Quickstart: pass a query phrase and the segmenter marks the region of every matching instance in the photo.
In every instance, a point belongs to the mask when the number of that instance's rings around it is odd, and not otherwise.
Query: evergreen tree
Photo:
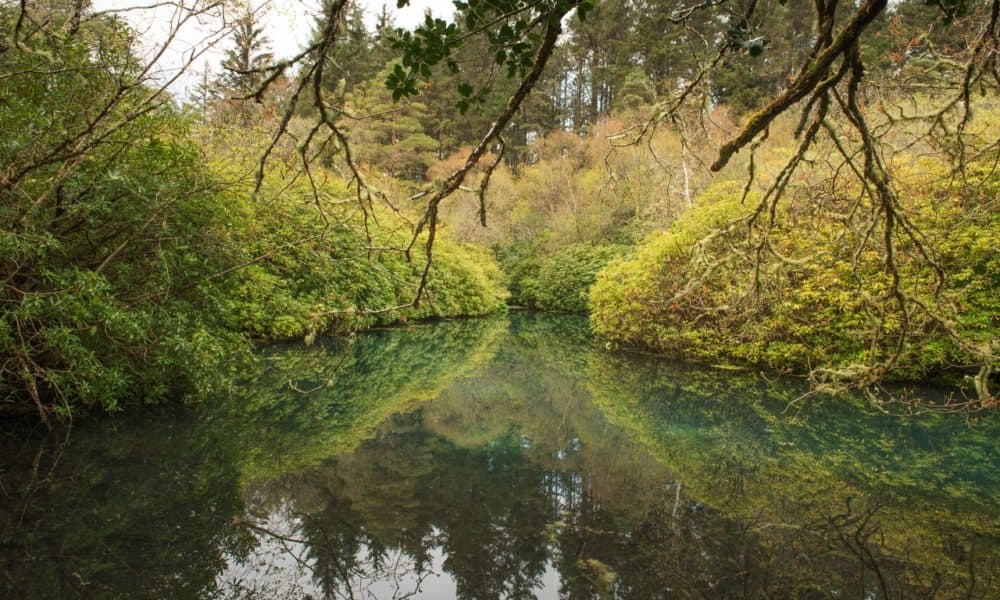
[[[619,109],[632,110],[651,103],[655,97],[655,91],[652,83],[644,71],[640,67],[635,67],[626,75],[620,89],[614,106]]]
[[[571,78],[574,93],[573,106],[573,126],[578,129],[608,111],[625,76],[629,71],[631,50],[629,46],[630,25],[633,14],[626,0],[606,0],[596,6],[585,20],[575,19],[571,21],[571,34],[568,46],[574,69]]]
[[[376,17],[376,22],[373,37],[373,42],[371,50],[371,59],[381,66],[393,60],[395,53],[392,43],[395,38],[396,29],[394,14],[388,6],[383,3],[379,13]]]
[[[794,76],[797,66],[808,56],[814,37],[814,10],[810,2],[787,2],[783,4],[776,0],[759,3],[746,32],[735,28],[727,33],[733,42],[745,44],[750,49],[728,52],[725,61],[713,75],[712,84],[713,100],[727,106],[737,115],[757,109],[779,94]]]
[[[353,115],[360,118],[360,122],[349,122],[351,139],[356,157],[361,161],[379,169],[388,176],[414,180],[423,179],[427,169],[437,157],[439,145],[427,132],[428,113],[426,105],[416,100],[393,102],[390,90],[383,84],[395,65],[388,65],[372,78],[354,89],[349,96],[349,106]]]
[[[465,145],[474,145],[489,128],[516,89],[518,82],[505,76],[506,68],[498,66],[484,36],[470,36],[452,58],[464,70],[457,74],[444,63],[433,67],[431,76],[420,97],[421,101],[427,108],[426,132],[437,141],[439,158],[443,158]],[[506,149],[505,156],[509,162],[516,164],[526,152],[528,134],[540,135],[563,126],[565,112],[562,89],[565,78],[565,50],[559,48],[532,93],[523,102],[517,115],[508,125],[503,134]],[[470,85],[474,88],[487,90],[473,101],[462,97],[458,91],[460,84]],[[465,28],[469,23],[466,9],[456,13],[455,21]],[[469,101],[465,111],[456,110],[456,105],[463,100]],[[376,38],[380,31],[389,33],[385,27],[377,27]],[[494,29],[500,30],[503,25],[494,25]]]
[[[680,27],[670,21],[677,4],[672,0],[633,0],[630,4],[631,11],[629,17],[632,27],[629,44],[634,63],[640,65],[654,84],[657,95],[671,95],[681,82],[692,80],[699,68],[698,58],[711,50],[705,43],[714,38],[710,33],[713,27],[711,22],[718,17],[717,10],[709,7],[691,14],[685,27]]]
[[[219,93],[218,84],[211,75],[210,68],[206,65],[201,71],[197,73],[197,82],[191,90],[190,97],[187,103],[204,118],[210,110],[215,101],[219,100]]]
[[[236,21],[233,38],[234,46],[226,51],[226,57],[222,63],[224,71],[220,78],[220,86],[233,96],[240,97],[249,95],[255,92],[267,75],[262,71],[272,64],[273,58],[270,48],[270,43],[259,24],[259,13],[248,9]]]
[[[364,10],[356,4],[352,4],[342,15],[338,27],[340,32],[333,50],[325,56],[324,68],[330,76],[325,78],[333,89],[325,89],[327,93],[340,100],[358,85],[368,80],[385,64],[385,60],[379,61],[373,56],[374,38],[364,22]],[[320,38],[326,26],[328,11],[324,10],[323,15],[316,20],[313,33],[314,40]]]

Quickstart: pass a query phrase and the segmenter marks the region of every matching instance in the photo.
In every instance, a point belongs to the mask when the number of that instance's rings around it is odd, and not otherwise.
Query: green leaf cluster
[[[314,190],[304,177],[288,182],[277,169],[267,175],[256,200],[251,197],[251,182],[245,181],[229,189],[221,199],[236,215],[231,234],[245,266],[230,278],[231,292],[226,295],[226,308],[235,329],[249,333],[256,339],[278,340],[311,336],[326,332],[343,332],[418,318],[480,316],[504,310],[506,294],[500,269],[488,251],[441,236],[435,242],[434,259],[429,273],[427,295],[418,308],[398,308],[413,302],[425,264],[422,238],[414,248],[408,261],[404,252],[411,235],[398,216],[385,209],[376,212],[366,231],[365,216],[357,211],[356,197],[337,179],[329,176],[317,189],[318,207]],[[239,160],[225,159],[212,164],[221,176],[239,177],[245,166]],[[219,153],[232,142],[228,133],[216,132],[207,146]]]
[[[0,361],[3,369],[0,402],[5,410],[31,406],[31,395],[65,413],[72,407],[96,407],[113,411],[123,400],[151,402],[187,394],[209,394],[226,386],[229,374],[246,349],[239,333],[226,328],[220,312],[220,288],[207,277],[228,265],[231,251],[221,233],[227,226],[228,210],[215,202],[214,179],[204,171],[198,149],[187,136],[190,123],[167,103],[151,110],[144,89],[137,88],[115,100],[118,74],[95,62],[94,46],[102,48],[104,61],[127,60],[124,38],[129,32],[113,23],[94,24],[74,37],[34,36],[24,47],[0,53],[0,70],[7,75],[0,89],[0,130],[5,132],[0,148],[1,180],[15,182],[0,189]],[[13,16],[0,13],[0,25]]]

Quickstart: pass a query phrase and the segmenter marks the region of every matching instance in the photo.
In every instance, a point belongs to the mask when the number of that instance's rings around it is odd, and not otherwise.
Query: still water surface
[[[904,419],[866,414],[840,400],[788,407],[804,390],[795,382],[771,382],[750,374],[688,368],[648,358],[608,354],[592,344],[584,319],[514,315],[508,319],[453,322],[359,335],[356,341],[273,348],[240,393],[191,409],[175,409],[76,424],[69,433],[9,429],[0,433],[0,597],[243,598],[760,598],[1000,598],[1000,418],[934,417]]]

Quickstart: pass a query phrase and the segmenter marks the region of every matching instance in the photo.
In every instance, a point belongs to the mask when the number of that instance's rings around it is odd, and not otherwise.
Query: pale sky
[[[180,29],[177,37],[158,63],[160,77],[165,79],[173,76],[191,53],[204,51],[195,62],[193,68],[180,76],[170,89],[179,97],[184,98],[206,68],[214,72],[218,71],[228,40],[218,35],[219,22],[205,19],[201,22],[188,22]],[[293,56],[308,39],[320,0],[247,0],[253,8],[265,7],[263,21],[265,33],[270,40],[275,57],[279,59]],[[137,9],[133,8],[158,4],[147,0],[93,0],[94,11],[133,9],[123,13],[142,38],[148,51],[153,53],[163,45],[177,14],[171,6]],[[388,5],[394,14],[396,26],[411,28],[423,20],[425,11],[430,9],[435,16],[447,18],[455,12],[451,0],[411,0],[409,6],[401,10],[395,8],[396,0],[356,0],[365,10],[369,26],[373,26],[383,4]],[[182,0],[189,5],[198,0]]]
[[[294,54],[308,38],[318,3],[308,0],[269,0],[270,9],[265,19],[265,29],[272,42],[277,57],[286,57]],[[380,11],[383,4],[387,5],[396,16],[395,21],[396,25],[408,29],[412,28],[424,19],[424,13],[429,8],[436,17],[449,17],[455,12],[451,0],[411,0],[409,6],[403,9],[395,9],[395,0],[361,0],[357,2],[365,9],[369,27],[374,27],[376,16]],[[260,5],[259,0],[253,6]]]

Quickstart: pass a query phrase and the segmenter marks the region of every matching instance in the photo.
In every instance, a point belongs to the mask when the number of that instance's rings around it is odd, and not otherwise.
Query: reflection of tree
[[[474,375],[457,380],[419,410],[387,421],[379,436],[301,478],[297,488],[321,487],[328,500],[323,509],[310,513],[310,539],[350,539],[337,554],[365,573],[397,563],[390,559],[403,551],[414,573],[429,573],[437,556],[462,597],[531,596],[548,568],[558,569],[561,593],[568,598],[775,595],[920,596],[935,588],[943,598],[965,594],[970,567],[976,572],[974,598],[997,588],[996,524],[990,520],[991,452],[987,436],[942,419],[903,423],[823,405],[793,421],[780,413],[799,390],[727,373],[676,370],[634,361],[613,361],[592,351],[583,336],[567,344],[582,328],[557,320],[516,317],[494,358]],[[912,475],[937,466],[952,485],[933,494]],[[979,465],[940,452],[943,446],[964,445],[958,456],[981,456]],[[317,565],[328,559],[319,543],[313,549]],[[915,459],[910,465],[889,459],[892,452]]]
[[[531,597],[543,583],[569,598],[650,598],[687,596],[922,597],[935,589],[940,597],[993,597],[1000,588],[1000,533],[997,528],[997,422],[984,418],[974,428],[950,419],[892,420],[817,402],[792,419],[780,413],[798,390],[731,373],[688,371],[634,359],[618,359],[593,351],[582,320],[514,317],[508,333],[503,322],[477,321],[360,336],[345,352],[338,346],[295,347],[269,354],[270,367],[248,394],[196,415],[165,415],[162,422],[117,421],[119,432],[97,429],[74,432],[72,447],[28,507],[21,527],[18,506],[0,496],[0,596],[23,590],[30,596],[143,595],[402,597],[419,589],[468,598]],[[18,490],[29,480],[33,455],[21,460],[10,448],[11,464],[28,467],[0,472],[5,490]],[[44,455],[37,481],[44,483],[50,454]],[[235,514],[245,526],[231,526]]]
[[[246,384],[244,394],[223,400],[211,416],[220,430],[240,438],[242,446],[240,469],[244,482],[261,481],[321,462],[326,457],[352,449],[362,440],[372,436],[380,423],[391,413],[414,407],[431,398],[456,377],[471,372],[491,359],[506,322],[499,320],[483,319],[366,333],[347,344],[341,341],[321,341],[308,348],[300,345],[271,348],[264,356],[265,370]]]
[[[230,526],[231,515],[243,513],[232,445],[217,444],[201,436],[193,414],[162,418],[117,417],[110,430],[97,426],[75,428],[63,450],[56,434],[44,440],[0,435],[0,455],[5,465],[0,474],[0,597],[53,598],[86,597],[193,597],[213,590],[215,574],[224,567],[226,555],[245,555],[250,539]],[[27,488],[35,465],[48,477]]]
[[[335,590],[343,570],[370,572],[387,564],[392,551],[404,550],[418,573],[426,572],[433,553],[445,554],[443,567],[453,578],[461,597],[530,597],[549,561],[561,570],[566,594],[585,597],[598,590],[602,579],[598,564],[619,575],[619,589],[646,596],[662,591],[664,555],[697,545],[704,527],[681,528],[682,519],[705,520],[703,509],[686,518],[658,510],[667,494],[673,500],[674,487],[664,493],[662,483],[668,474],[616,429],[609,426],[589,402],[580,379],[569,375],[586,365],[587,345],[560,345],[568,333],[580,332],[557,321],[554,329],[546,329],[547,320],[517,320],[514,335],[505,338],[496,357],[474,377],[462,379],[418,411],[389,420],[381,436],[286,485],[305,498],[328,497],[325,508],[314,510],[305,521],[309,539],[316,540],[312,551],[327,590]],[[731,561],[717,559],[718,567],[677,568],[676,573],[725,572]],[[731,536],[719,534],[712,544],[724,550]],[[702,551],[681,552],[693,562],[704,562]],[[650,533],[661,529],[675,537],[667,541]],[[331,553],[327,548],[330,539],[343,543]],[[328,561],[340,561],[339,568],[322,568]],[[725,552],[712,550],[711,556],[726,556]]]
[[[37,484],[38,490],[22,503],[16,495],[31,480],[36,448],[14,436],[2,438],[4,462],[12,465],[0,472],[0,596],[11,596],[16,589],[40,597],[68,597],[81,590],[113,595],[141,594],[194,596],[215,586],[216,573],[225,569],[227,557],[246,555],[252,538],[231,526],[231,516],[245,513],[240,491],[250,480],[262,480],[321,461],[325,457],[351,448],[374,431],[387,414],[426,400],[453,379],[488,360],[503,322],[485,320],[363,335],[346,350],[336,342],[308,347],[287,347],[267,354],[263,374],[250,374],[244,393],[217,400],[198,414],[166,414],[160,419],[119,417],[104,428],[98,422],[75,430],[50,480]],[[257,508],[280,504],[282,492],[259,486],[245,496]],[[58,449],[44,445],[38,464],[44,474]],[[320,388],[310,395],[295,389]]]
[[[760,541],[753,558],[767,574],[767,582],[783,589],[802,589],[848,590],[852,593],[922,598],[933,590],[945,597],[997,593],[1000,582],[993,574],[1000,560],[1000,529],[995,518],[1000,480],[995,468],[997,420],[987,416],[972,427],[965,420],[936,416],[913,420],[863,414],[841,399],[811,404],[792,418],[781,413],[801,391],[793,385],[768,384],[755,377],[685,369],[649,362],[622,359],[591,362],[588,379],[598,407],[685,483],[692,499],[720,510]],[[823,556],[823,562],[814,565],[795,556]],[[789,547],[799,552],[784,559]]]
[[[404,550],[418,575],[430,568],[432,551],[445,554],[443,567],[454,579],[461,597],[489,598],[529,596],[547,560],[545,524],[552,512],[539,488],[538,472],[526,468],[517,437],[510,437],[476,450],[461,449],[421,428],[406,426],[421,415],[417,414],[393,418],[392,432],[374,442],[365,443],[354,454],[330,460],[325,466],[302,477],[310,484],[327,490],[331,502],[305,520],[303,529],[316,544],[313,549],[320,577],[334,576],[333,583],[324,582],[324,589],[337,589],[343,580],[337,573],[388,565],[395,549]],[[337,557],[356,559],[352,564],[333,569],[323,566]],[[324,552],[324,544],[331,540],[336,547],[333,553]],[[368,565],[356,564],[360,556]]]

